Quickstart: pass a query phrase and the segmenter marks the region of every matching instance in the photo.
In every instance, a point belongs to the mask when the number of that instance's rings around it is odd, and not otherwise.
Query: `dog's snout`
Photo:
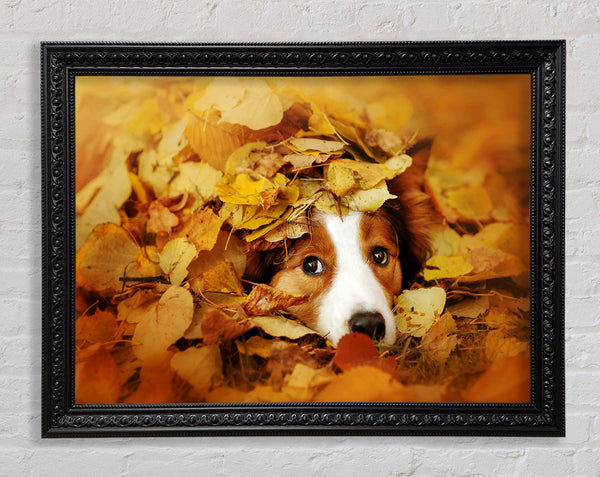
[[[385,334],[385,322],[381,313],[377,312],[357,312],[352,315],[349,321],[350,331],[363,333],[376,340],[382,340]]]

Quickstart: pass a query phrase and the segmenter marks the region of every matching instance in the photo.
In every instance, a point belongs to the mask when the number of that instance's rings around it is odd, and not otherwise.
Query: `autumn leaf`
[[[202,291],[240,294],[243,292],[243,288],[239,279],[236,274],[235,268],[232,262],[225,260],[213,268],[207,271],[202,275],[201,284]]]
[[[78,360],[75,377],[75,400],[77,404],[94,404],[117,403],[120,391],[120,380],[119,369],[117,365],[109,352],[103,348],[99,348],[95,353],[83,360]]]
[[[294,321],[289,319],[277,316],[258,316],[250,318],[250,322],[261,329],[268,334],[275,337],[285,337],[292,340],[298,339],[309,334],[316,334],[317,332]]]
[[[206,162],[193,162],[190,161],[179,164],[179,173],[170,184],[169,189],[174,192],[186,192],[192,195],[195,199],[194,208],[200,208],[207,202],[216,198],[217,194],[215,188],[222,180],[223,176],[222,172],[216,169]]]
[[[120,224],[120,218],[119,209],[132,193],[132,187],[126,164],[127,157],[124,153],[115,151],[112,155],[108,166],[95,178],[77,193],[75,202],[78,215],[76,219],[76,245],[78,249],[82,246],[94,228],[103,223],[109,223]]]
[[[217,345],[205,346],[198,348],[189,348],[184,351],[175,353],[171,359],[171,369],[179,376],[190,383],[197,390],[202,393],[207,392],[211,385],[218,383],[223,378],[222,369],[223,364],[219,348]]]
[[[462,282],[514,276],[524,273],[527,270],[519,258],[513,255],[491,247],[482,247],[469,251],[469,261],[473,267],[471,275],[461,278]]]
[[[169,277],[171,284],[179,286],[188,275],[188,266],[197,255],[196,247],[187,239],[179,237],[171,240],[166,244],[160,254],[160,266],[164,273]]]
[[[249,338],[242,341],[237,339],[236,344],[237,348],[240,353],[251,355],[256,355],[262,358],[266,359],[271,356],[271,347],[273,343],[273,340],[263,338],[259,336],[253,336]]]
[[[160,252],[156,246],[146,246],[138,249],[135,259],[136,266],[138,274],[143,277],[153,277],[162,275],[162,270],[160,266]]]
[[[307,297],[299,295],[294,295],[281,290],[277,289],[265,284],[259,284],[255,286],[243,305],[246,312],[251,315],[263,315],[284,310],[291,306],[298,305],[307,302]]]
[[[150,233],[160,234],[158,233],[166,234],[170,233],[171,229],[179,224],[179,220],[176,215],[169,211],[170,210],[158,201],[152,201],[148,210],[149,219],[147,222],[147,231]]]
[[[205,93],[194,105],[195,109],[201,111],[213,108],[221,112],[221,121],[246,126],[251,129],[257,130],[278,124],[283,117],[283,108],[278,96],[266,82],[259,78],[229,78],[224,81],[220,79],[215,81],[208,86]]]
[[[428,351],[430,357],[434,360],[441,363],[446,362],[451,353],[456,347],[458,340],[456,335],[457,327],[455,321],[450,313],[444,313],[425,333],[421,341],[421,347]]]
[[[444,308],[446,300],[446,293],[444,289],[440,287],[431,287],[412,290],[405,290],[396,300],[396,323],[398,331],[409,334],[416,337],[422,337],[432,326],[439,318]]]
[[[359,188],[365,190],[381,185],[383,181],[392,179],[406,170],[412,163],[412,157],[405,155],[391,158],[382,164],[376,164],[346,159],[337,159],[330,162],[326,177],[329,189],[338,196],[343,196],[349,192],[352,188]]]
[[[125,230],[121,227],[111,223],[98,225],[91,233],[83,246],[76,253],[76,270],[77,284],[103,295],[119,292],[124,286],[123,277],[135,275],[135,261],[138,247],[131,239]]]
[[[218,216],[209,208],[205,208],[186,217],[182,225],[175,233],[176,237],[184,238],[193,244],[198,252],[206,250],[212,250],[216,243],[219,233],[224,222],[224,219]]]
[[[424,277],[426,281],[430,281],[447,278],[457,278],[468,274],[473,270],[473,266],[467,261],[463,255],[445,256],[436,255],[427,260],[424,271]]]
[[[176,398],[172,383],[174,375],[170,368],[168,361],[150,365],[142,366],[139,373],[139,384],[135,391],[125,399],[125,403],[133,404],[175,402]]]
[[[304,138],[291,138],[287,144],[288,147],[297,154],[313,156],[318,157],[322,154],[329,154],[342,153],[343,151],[344,143],[339,141],[310,138],[302,137]]]
[[[514,403],[530,403],[530,381],[531,381],[529,356],[526,352],[518,355],[509,357],[503,357],[493,362],[490,367],[469,386],[462,394],[464,401],[471,402]]]
[[[448,194],[448,204],[459,212],[463,218],[480,221],[489,219],[489,216],[492,210],[493,205],[486,190],[482,187],[478,186],[470,186],[452,191]]]
[[[132,339],[134,353],[142,360],[147,360],[155,355],[163,356],[171,345],[181,337],[192,322],[194,308],[192,295],[184,288],[176,286],[170,286],[161,297],[156,306],[156,313],[147,313],[137,325]]]
[[[397,381],[388,373],[378,368],[367,366],[357,366],[339,375],[334,379],[320,392],[315,396],[313,400],[319,402],[336,402],[359,401],[365,402],[406,401],[414,401],[415,397],[414,392]]]
[[[202,335],[204,344],[210,345],[210,344],[230,342],[238,337],[253,327],[253,323],[246,320],[228,316],[222,312],[216,309],[208,309],[203,313],[201,324]]]
[[[284,383],[282,391],[292,396],[294,401],[310,401],[317,392],[327,384],[333,380],[335,376],[330,370],[324,369],[317,369],[298,362],[294,367],[293,371],[284,378]]]
[[[337,351],[332,362],[344,372],[349,370],[358,366],[372,366],[380,369],[392,375],[395,373],[396,363],[394,357],[390,356],[384,358],[380,357],[370,337],[362,333],[353,332],[345,335],[340,339],[337,345]]]
[[[118,319],[122,321],[124,320],[133,324],[138,323],[146,319],[149,315],[151,319],[155,318],[157,306],[159,298],[153,291],[147,290],[140,290],[130,297],[119,302],[117,309],[118,309]]]
[[[97,310],[93,315],[84,315],[79,317],[76,322],[76,339],[85,341],[92,344],[97,343],[106,343],[116,338],[119,330],[119,324],[114,314],[108,311]]]
[[[240,174],[235,177],[232,183],[222,182],[215,187],[215,189],[221,201],[228,203],[246,205],[259,205],[265,208],[274,204],[276,200],[279,188],[266,178],[256,175]]]

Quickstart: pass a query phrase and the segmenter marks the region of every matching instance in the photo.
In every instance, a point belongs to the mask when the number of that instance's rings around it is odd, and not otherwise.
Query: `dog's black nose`
[[[385,334],[385,324],[383,316],[378,312],[357,312],[352,315],[349,321],[350,329],[353,332],[358,332],[363,333],[376,340],[382,340]]]

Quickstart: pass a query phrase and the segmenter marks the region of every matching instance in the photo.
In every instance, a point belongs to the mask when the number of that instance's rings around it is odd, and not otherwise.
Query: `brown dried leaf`
[[[255,286],[243,305],[244,309],[250,315],[262,315],[284,310],[291,306],[298,305],[307,302],[307,297],[299,295],[294,295],[281,290],[276,289],[266,284],[259,284]]]
[[[202,316],[201,327],[204,344],[210,345],[217,343],[225,343],[234,340],[253,327],[253,323],[242,319],[231,318],[220,311],[216,309],[207,309]]]
[[[79,317],[76,322],[76,339],[85,341],[89,343],[106,343],[114,339],[118,336],[119,328],[119,324],[115,315],[108,311],[102,311],[98,310],[92,315],[84,315]]]

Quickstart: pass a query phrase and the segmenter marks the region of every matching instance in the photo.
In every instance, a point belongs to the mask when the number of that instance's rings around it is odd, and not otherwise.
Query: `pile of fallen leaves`
[[[529,401],[528,134],[519,116],[489,83],[476,95],[467,80],[437,85],[397,84],[398,79],[348,78],[78,78],[76,84],[77,240],[76,397],[77,403],[355,401]],[[398,340],[392,345],[375,344],[366,336],[354,333],[342,338],[336,347],[282,310],[304,299],[261,284],[243,283],[247,250],[268,250],[308,233],[307,212],[311,207],[335,214],[378,210],[391,196],[386,182],[403,173],[413,162],[406,152],[424,130],[437,139],[425,182],[441,220],[432,230],[434,251],[413,286],[395,299]]]

